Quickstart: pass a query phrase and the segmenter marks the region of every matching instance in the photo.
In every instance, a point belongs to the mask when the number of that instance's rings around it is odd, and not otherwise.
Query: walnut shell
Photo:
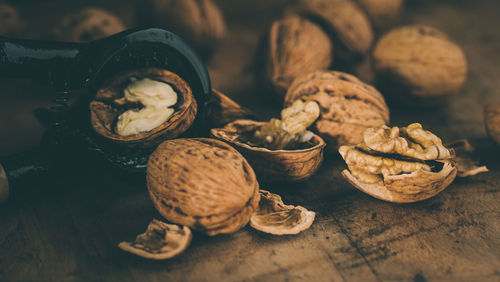
[[[222,127],[227,124],[233,121],[240,119],[257,119],[253,112],[241,106],[224,94],[219,91],[212,89],[212,94],[210,102],[210,109],[209,107],[210,114],[209,121],[212,128]]]
[[[11,5],[4,3],[0,3],[0,35],[7,36],[17,35],[26,27],[26,23],[22,20],[17,9]]]
[[[263,74],[265,83],[271,87],[278,100],[282,101],[286,93],[287,88],[296,77],[304,73],[308,73],[312,71],[326,69],[331,65],[333,52],[332,44],[328,36],[319,26],[308,20],[295,15],[293,15],[273,22],[268,36]]]
[[[146,0],[138,2],[138,10],[140,19],[146,24],[151,24],[171,31],[179,35],[204,55],[210,54],[226,35],[226,25],[222,14],[216,4],[211,0]]]
[[[375,28],[379,33],[395,25],[399,20],[403,8],[404,0],[356,0],[356,1],[369,17],[371,20]]]
[[[122,31],[126,29],[126,28],[120,19],[116,16],[102,9],[98,8],[90,7],[71,14],[66,15],[52,31],[54,37],[58,40],[72,42],[87,42],[103,38]]]
[[[496,104],[498,105],[485,105],[484,110],[486,130],[491,139],[496,142],[496,144],[500,146],[500,104]]]
[[[155,68],[144,68],[119,74],[107,81],[97,92],[93,101],[90,102],[91,124],[95,132],[110,141],[129,147],[154,147],[162,141],[166,139],[171,139],[177,137],[186,131],[193,124],[197,111],[197,104],[190,88],[184,80],[177,75],[169,71]],[[112,100],[123,97],[123,89],[131,78],[138,78],[136,79],[148,78],[169,84],[175,91],[178,95],[178,103],[174,106],[175,112],[168,121],[150,131],[127,136],[122,136],[116,133],[115,129],[115,125],[119,115],[126,110],[113,105]]]
[[[202,231],[211,236],[218,234],[235,232],[247,224],[258,205],[259,199],[259,186],[252,168],[239,152],[224,142],[207,138],[195,138],[191,139],[176,139],[163,142],[150,156],[147,167],[147,184],[150,196],[156,208],[163,217],[172,222],[190,227],[196,230]]]
[[[323,150],[325,146],[325,142],[318,136],[313,134],[311,139],[304,144],[305,148],[301,148],[294,150],[271,150],[261,147],[255,147],[248,144],[245,141],[246,136],[250,136],[266,123],[248,120],[237,120],[227,125],[223,128],[212,129],[210,134],[214,137],[229,143],[237,149],[248,161],[254,169],[260,181],[283,181],[287,182],[304,180],[310,177],[318,170],[322,163],[323,157]]]
[[[350,62],[357,61],[364,57],[370,50],[373,44],[374,36],[370,21],[362,9],[355,3],[351,0],[301,0],[294,11],[320,24],[330,36],[334,43],[336,53],[338,58],[345,62]]]
[[[335,71],[318,71],[297,78],[288,89],[284,103],[285,107],[289,106],[296,100],[300,99],[308,101],[316,101],[320,105],[321,111],[320,117],[313,125],[313,130],[323,138],[327,145],[327,151],[332,152],[337,150],[339,146],[347,144],[356,144],[361,142],[363,133],[366,128],[379,126],[389,123],[389,110],[382,96],[375,88],[364,83],[355,77],[346,73]]]
[[[404,104],[422,106],[430,106],[443,103],[451,95],[458,93],[466,80],[467,68],[467,61],[461,48],[450,40],[445,34],[433,28],[421,25],[412,25],[394,29],[383,36],[377,43],[373,53],[374,66],[379,87],[384,94],[389,95],[393,99]]]
[[[192,231],[186,226],[181,227],[174,224],[168,224],[155,219],[153,219],[145,232],[137,236],[134,242],[121,242],[118,246],[123,250],[145,258],[160,260],[172,258],[180,254],[186,250],[192,239]]]

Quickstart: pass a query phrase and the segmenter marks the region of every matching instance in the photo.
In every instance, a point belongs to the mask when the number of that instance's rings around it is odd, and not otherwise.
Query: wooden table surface
[[[0,207],[0,281],[34,280],[47,281],[234,281],[249,280],[280,281],[284,280],[337,281],[500,281],[500,150],[487,139],[483,123],[482,104],[489,102],[500,102],[500,2],[496,1],[414,1],[409,4],[403,21],[430,25],[445,31],[465,49],[469,63],[469,78],[464,89],[447,107],[425,111],[391,108],[391,117],[393,125],[405,125],[411,122],[419,122],[448,141],[467,137],[477,148],[477,156],[492,171],[467,179],[458,179],[446,190],[434,198],[415,204],[393,204],[374,199],[354,189],[339,174],[345,166],[337,155],[328,155],[320,171],[308,181],[294,184],[262,186],[283,196],[286,203],[299,204],[317,212],[316,220],[310,229],[296,236],[274,237],[257,232],[248,227],[234,234],[209,237],[196,233],[189,249],[177,258],[164,261],[146,260],[121,251],[117,246],[120,241],[133,240],[137,234],[142,233],[152,218],[161,219],[149,199],[143,177],[138,179],[96,169],[90,164],[74,174],[51,179],[27,180],[7,203]],[[279,107],[261,96],[253,80],[250,68],[259,36],[281,12],[286,1],[243,1],[219,0],[229,26],[229,35],[208,65],[214,86],[265,118],[277,115]],[[2,85],[0,109],[0,156],[32,146],[39,138],[43,128],[30,115],[31,110],[47,102],[43,89],[22,84]],[[58,15],[78,5],[69,1],[23,2],[18,3],[27,17],[33,21],[48,22],[33,27],[32,34],[41,34],[43,27],[54,22]],[[130,2],[113,0],[102,4],[123,16],[129,25],[133,25]],[[40,13],[41,8],[54,7],[54,16]]]

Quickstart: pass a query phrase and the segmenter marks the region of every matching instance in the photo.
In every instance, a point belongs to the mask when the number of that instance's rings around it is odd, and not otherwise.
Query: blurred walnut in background
[[[120,19],[116,16],[102,9],[90,7],[79,11],[75,13],[69,14],[62,19],[58,26],[55,27],[52,32],[55,39],[63,41],[74,42],[87,42],[106,37],[125,30],[126,28]]]
[[[16,8],[8,4],[0,3],[0,35],[9,36],[13,35],[17,35],[20,31],[24,29],[26,25],[24,21],[21,18]]]
[[[201,55],[206,57],[212,52],[226,34],[226,25],[222,14],[216,4],[210,0],[146,0],[144,1],[138,1],[137,5],[138,19],[140,23],[147,25],[163,28],[179,35],[200,52]]]
[[[398,21],[403,9],[404,0],[356,0],[357,2],[370,18],[376,31],[378,32],[382,32],[395,25]]]

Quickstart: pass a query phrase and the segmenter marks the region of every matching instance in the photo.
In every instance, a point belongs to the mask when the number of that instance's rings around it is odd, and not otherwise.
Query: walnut
[[[320,137],[306,130],[319,117],[319,108],[317,103],[313,101],[304,102],[298,99],[292,105],[281,112],[281,119],[272,119],[268,122],[259,122],[248,120],[236,120],[223,128],[211,129],[211,135],[232,145],[245,156],[256,172],[260,181],[297,181],[305,179],[314,174],[322,163],[324,142]]]
[[[292,83],[293,79],[302,74],[317,70],[326,69],[331,65],[333,52],[332,44],[328,36],[319,26],[308,20],[294,15],[273,22],[266,41],[265,54],[262,56],[265,60],[263,67],[259,72],[263,77],[264,82],[269,85],[278,100],[282,101],[288,87]]]
[[[454,159],[454,154],[443,146],[441,140],[429,131],[424,130],[420,124],[412,124],[400,129],[396,127],[390,128],[386,126],[366,130],[364,134],[364,141],[356,146],[343,146],[338,150],[350,169],[341,172],[356,188],[372,196],[386,201],[404,203],[420,201],[434,196],[443,190],[453,181],[457,174],[457,169]]]
[[[371,20],[376,30],[380,32],[384,31],[393,26],[397,23],[402,12],[404,1],[402,0],[355,0],[360,6],[367,14]]]
[[[500,146],[500,105],[485,105],[484,110],[484,116],[485,120],[486,130],[491,139],[496,142],[496,144]]]
[[[102,9],[90,7],[71,14],[66,15],[53,30],[52,32],[56,40],[72,42],[87,42],[103,38],[125,30],[126,28],[120,19],[114,15]]]
[[[340,145],[351,144],[356,144],[361,142],[363,133],[366,128],[375,127],[389,123],[389,110],[381,94],[374,88],[362,82],[354,76],[342,72],[334,71],[318,71],[297,78],[288,89],[284,103],[285,107],[289,106],[295,101],[299,99],[306,101],[315,101],[319,104],[321,112],[317,121],[313,124],[312,129],[322,137],[327,144],[327,151],[336,151]]]
[[[9,36],[18,35],[26,27],[26,23],[21,18],[18,11],[14,6],[4,3],[0,3],[0,35]]]
[[[180,36],[204,55],[209,55],[226,35],[226,25],[221,12],[215,3],[211,0],[146,0],[144,1],[138,1],[138,15],[142,22],[147,25],[154,25],[172,31]]]
[[[212,128],[222,127],[227,124],[233,121],[240,119],[256,119],[255,114],[251,111],[241,106],[224,94],[219,91],[212,89],[212,95],[210,99],[209,106],[209,121]]]
[[[351,0],[300,0],[294,11],[299,14],[308,18],[322,26],[330,36],[334,43],[336,53],[338,58],[345,63],[355,62],[365,57],[372,47],[374,36],[370,20],[359,6]]]
[[[120,242],[119,247],[123,250],[145,258],[160,260],[172,258],[178,255],[187,249],[192,239],[192,232],[187,226],[181,227],[174,224],[167,224],[158,220],[153,219],[149,225],[145,233],[138,235],[134,242]]]
[[[218,234],[235,232],[247,224],[258,205],[259,199],[259,186],[254,171],[240,153],[224,142],[213,139],[203,138],[194,138],[192,139],[177,139],[165,141],[151,154],[147,166],[147,184],[150,196],[156,208],[163,217],[172,222],[190,227],[192,229],[202,231],[211,236]]]
[[[301,206],[285,205],[280,196],[264,190],[260,190],[261,199],[258,208],[251,218],[250,223],[251,227],[263,232],[275,235],[288,235],[297,234],[305,230],[309,229],[313,222],[315,217],[315,213],[306,209]]]
[[[379,87],[385,95],[389,95],[394,100],[408,105],[431,106],[443,103],[451,95],[458,93],[466,80],[467,68],[467,61],[461,48],[450,40],[445,34],[433,28],[421,25],[412,25],[391,30],[380,39],[376,45],[373,54],[374,66]]]
[[[119,74],[105,83],[97,92],[94,98],[90,103],[91,123],[94,130],[107,140],[130,147],[153,147],[164,140],[174,138],[185,132],[194,121],[197,110],[197,105],[191,90],[187,83],[174,73],[165,70],[153,68],[146,68]]]
[[[0,163],[0,203],[4,202],[8,199],[9,195],[9,189],[10,191],[8,179],[5,171],[2,165]]]

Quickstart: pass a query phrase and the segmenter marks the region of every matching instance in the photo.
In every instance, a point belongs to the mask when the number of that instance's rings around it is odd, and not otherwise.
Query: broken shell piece
[[[168,259],[176,256],[186,250],[190,243],[192,238],[192,231],[186,226],[182,227],[174,224],[167,224],[158,220],[153,219],[145,232],[137,236],[134,242],[121,242],[118,246],[123,250],[145,258],[159,260]]]
[[[342,146],[339,151],[349,168],[341,173],[347,180],[358,189],[376,198],[390,202],[407,203],[421,201],[436,195],[447,187],[453,181],[457,174],[457,168],[454,153],[443,146],[440,139],[429,131],[425,131],[420,124],[412,124],[407,127],[399,128],[395,127],[391,129],[385,126],[367,129],[364,134],[364,142],[355,146]]]
[[[258,208],[251,218],[250,225],[255,229],[267,233],[275,235],[291,235],[300,233],[302,231],[309,229],[313,222],[315,217],[315,212],[309,211],[303,207],[284,204],[280,196],[264,190],[260,190],[261,199]]]
[[[212,89],[212,94],[210,102],[210,124],[212,128],[222,127],[227,124],[233,121],[241,119],[246,119],[255,120],[257,119],[253,112],[241,106],[224,94],[219,91]]]
[[[456,155],[456,159],[458,170],[457,177],[467,177],[476,175],[480,173],[487,172],[490,170],[485,166],[478,166],[478,161],[473,158],[474,147],[465,139],[461,139],[447,144],[446,147],[450,148],[455,150]]]
[[[485,105],[484,110],[484,116],[485,120],[486,130],[491,139],[499,146],[500,146],[500,104],[493,104],[489,105]]]

